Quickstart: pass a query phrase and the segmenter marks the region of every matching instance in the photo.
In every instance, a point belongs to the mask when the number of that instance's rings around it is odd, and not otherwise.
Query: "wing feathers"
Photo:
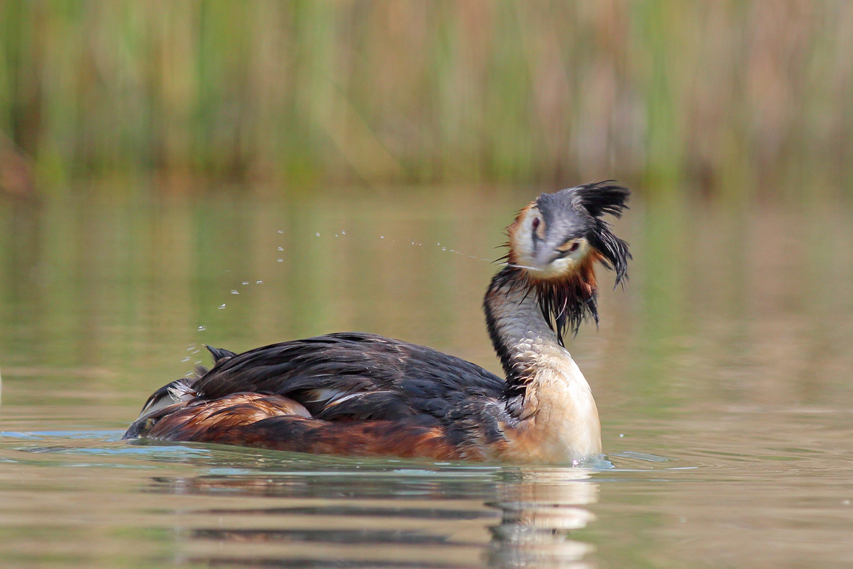
[[[347,333],[330,335],[267,346],[239,354],[211,347],[217,364],[201,377],[177,385],[173,383],[156,392],[144,414],[129,428],[125,438],[144,436],[157,439],[224,443],[318,453],[413,456],[447,459],[462,458],[487,459],[504,444],[502,425],[515,420],[504,411],[504,380],[473,364],[429,348],[368,334]]]
[[[503,380],[475,365],[429,348],[369,334],[348,333],[329,335],[267,346],[217,361],[217,365],[192,386],[203,398],[214,399],[238,392],[271,393],[291,398],[305,406],[313,415],[327,419],[348,417],[354,419],[393,419],[425,413],[439,416],[447,411],[447,404],[477,398],[498,399],[503,396],[505,384]]]

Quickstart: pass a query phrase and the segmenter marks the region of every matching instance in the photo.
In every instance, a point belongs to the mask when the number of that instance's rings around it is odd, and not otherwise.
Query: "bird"
[[[123,438],[227,444],[287,451],[367,457],[389,457],[533,464],[573,464],[602,455],[600,420],[590,387],[565,345],[568,338],[576,335],[583,321],[591,319],[598,325],[596,264],[615,271],[615,288],[628,280],[629,245],[614,234],[607,217],[620,218],[627,206],[630,190],[607,180],[542,194],[521,210],[507,230],[507,252],[486,291],[483,304],[487,330],[506,377],[501,378],[475,364],[428,347],[363,332],[334,333],[268,345],[240,353],[208,346],[215,365],[163,386],[150,396]]]

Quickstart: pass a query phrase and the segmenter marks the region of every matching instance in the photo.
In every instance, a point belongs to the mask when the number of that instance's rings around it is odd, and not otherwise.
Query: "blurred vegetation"
[[[643,187],[647,193],[679,193],[685,188],[708,194],[827,192],[850,193],[853,168],[853,3],[845,1],[565,2],[243,1],[12,0],[0,2],[0,185],[22,194],[29,186],[20,177],[31,170],[47,189],[72,179],[157,172],[165,175],[285,183],[427,184],[446,183],[566,183],[614,177]]]

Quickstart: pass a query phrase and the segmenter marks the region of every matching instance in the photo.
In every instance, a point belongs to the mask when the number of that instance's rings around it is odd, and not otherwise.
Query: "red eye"
[[[537,217],[536,219],[535,217],[532,223],[532,228],[534,232],[537,230],[540,224],[540,219]]]
[[[574,242],[569,249],[569,253],[572,253],[579,249],[580,245],[579,242]]]

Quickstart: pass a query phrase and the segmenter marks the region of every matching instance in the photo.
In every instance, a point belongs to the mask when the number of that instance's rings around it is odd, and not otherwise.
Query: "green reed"
[[[15,0],[0,2],[0,131],[33,159],[39,178],[55,182],[84,176],[159,172],[293,183],[332,181],[347,183],[562,183],[617,177],[654,193],[675,194],[685,190],[740,196],[745,186],[760,192],[808,192],[817,187],[851,187],[853,164],[853,4],[846,2],[574,2],[230,1]]]

